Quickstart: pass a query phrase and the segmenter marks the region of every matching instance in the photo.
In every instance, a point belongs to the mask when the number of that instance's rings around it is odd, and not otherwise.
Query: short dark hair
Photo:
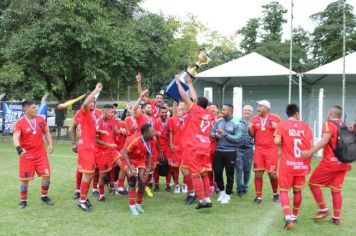
[[[26,100],[22,102],[22,108],[33,105],[34,103],[35,105],[35,102],[31,100]]]
[[[337,105],[334,105],[330,108],[338,110],[335,112],[335,116],[336,114],[338,118],[342,118],[342,114],[343,110],[341,106]]]
[[[224,106],[226,106],[232,109],[233,111],[234,108],[232,104],[224,104]]]
[[[163,105],[159,107],[159,111],[163,110],[167,110],[165,109],[169,110],[169,108],[165,105]]]
[[[210,106],[216,106],[218,108],[220,107],[215,103],[210,103],[209,107]]]
[[[299,113],[299,107],[295,104],[290,104],[288,105],[287,105],[286,109],[286,113],[288,117],[292,117],[293,116],[297,113]]]
[[[112,104],[105,104],[103,107],[103,109],[113,109],[116,107]]]
[[[160,93],[156,93],[154,97],[159,96],[157,95],[162,96],[163,99],[163,95]]]
[[[206,109],[208,105],[208,103],[209,103],[207,98],[203,97],[198,97],[197,100],[197,105],[203,108],[204,109]]]
[[[118,104],[117,103],[113,103],[115,104],[111,104],[116,108],[118,107]]]
[[[144,124],[143,124],[140,131],[141,131],[141,134],[143,134],[147,132],[152,126],[151,124],[146,123]]]
[[[147,106],[152,104],[146,103],[145,103],[141,105],[141,109],[143,109]]]

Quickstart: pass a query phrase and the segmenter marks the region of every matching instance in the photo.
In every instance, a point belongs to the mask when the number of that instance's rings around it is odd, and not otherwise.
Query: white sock
[[[291,220],[292,219],[291,215],[286,215],[288,216],[285,216],[286,221],[287,220]]]

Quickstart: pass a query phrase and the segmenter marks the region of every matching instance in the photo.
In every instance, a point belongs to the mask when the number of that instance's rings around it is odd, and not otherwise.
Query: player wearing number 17
[[[281,149],[281,156],[279,170],[279,176],[280,199],[285,218],[285,229],[291,229],[294,223],[297,219],[298,213],[302,200],[302,193],[301,191],[305,184],[305,176],[310,172],[310,157],[302,158],[301,154],[302,150],[307,150],[311,148],[313,136],[311,129],[306,123],[299,121],[299,109],[297,105],[293,104],[289,104],[286,109],[286,113],[288,117],[288,120],[281,122],[277,127],[274,140],[275,144],[280,145]],[[291,215],[290,211],[290,206],[288,192],[293,188],[294,197],[293,202],[293,211]]]

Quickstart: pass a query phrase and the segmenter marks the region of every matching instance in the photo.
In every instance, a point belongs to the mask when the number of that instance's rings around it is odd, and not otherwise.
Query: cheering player
[[[132,215],[138,215],[144,211],[141,205],[144,195],[145,189],[145,185],[151,166],[152,148],[155,144],[154,137],[154,131],[153,127],[149,124],[144,124],[141,128],[141,132],[131,136],[126,141],[123,153],[124,161],[120,164],[129,177],[129,204]],[[138,187],[136,192],[136,183]]]
[[[87,212],[90,212],[91,210],[90,204],[87,198],[87,195],[93,175],[95,171],[95,156],[96,132],[97,124],[98,122],[93,111],[94,107],[94,96],[99,93],[103,87],[101,83],[98,83],[93,91],[88,95],[84,101],[80,110],[80,124],[81,131],[78,148],[78,168],[79,172],[83,173],[80,189],[80,197],[78,203],[77,202],[78,207]]]
[[[279,201],[278,188],[278,178],[277,174],[278,170],[278,148],[274,141],[274,136],[275,130],[280,120],[279,116],[276,115],[269,112],[270,108],[270,102],[266,100],[261,101],[257,101],[257,110],[259,115],[254,117],[249,125],[249,132],[250,136],[255,138],[254,168],[255,174],[255,183],[256,197],[253,202],[256,204],[260,204],[262,201],[263,177],[264,171],[268,172],[273,192],[273,201]]]
[[[311,148],[313,137],[311,129],[308,124],[299,121],[299,110],[298,106],[294,104],[289,104],[286,109],[286,113],[288,117],[288,120],[282,122],[277,126],[274,143],[281,146],[281,157],[279,169],[279,177],[280,199],[285,218],[285,229],[291,229],[298,216],[298,211],[302,202],[302,189],[305,184],[305,178],[308,174],[310,170],[310,157],[302,158],[301,153],[302,150],[308,150]],[[290,211],[290,203],[288,193],[293,188],[294,197],[293,202],[293,211],[291,215]]]
[[[321,141],[308,151],[303,151],[301,156],[307,157],[312,155],[319,150],[323,148],[323,156],[321,161],[312,174],[309,180],[309,186],[315,200],[319,207],[319,212],[312,218],[316,221],[324,219],[330,214],[324,200],[323,194],[320,187],[329,187],[331,190],[334,214],[331,220],[331,224],[340,225],[340,215],[342,203],[342,197],[341,193],[342,187],[346,173],[351,169],[351,165],[347,163],[343,163],[338,160],[333,150],[337,147],[338,130],[338,126],[342,125],[343,123],[341,119],[342,115],[342,108],[339,106],[332,106],[328,113],[328,120],[323,124]]]
[[[182,134],[182,141],[181,146],[184,147],[182,155],[183,157],[183,163],[187,164],[192,175],[194,188],[199,200],[199,202],[195,209],[198,209],[212,207],[212,203],[210,197],[210,181],[207,173],[213,169],[210,160],[210,133],[214,119],[211,112],[206,109],[208,105],[208,101],[206,98],[202,97],[197,98],[195,90],[192,84],[192,78],[190,77],[186,79],[191,94],[193,99],[196,103],[192,102],[187,94],[184,90],[178,76],[176,80],[180,96],[188,108],[189,113],[186,122],[185,128]]]
[[[39,177],[42,177],[42,181],[41,200],[48,205],[54,205],[54,203],[47,195],[50,184],[50,167],[44,143],[44,135],[48,145],[48,154],[53,152],[52,140],[49,129],[43,117],[36,115],[37,109],[36,104],[32,101],[27,100],[22,103],[22,107],[25,115],[15,123],[13,137],[13,143],[19,155],[19,178],[21,182],[21,193],[20,191],[21,200],[18,206],[21,209],[26,208],[27,204],[28,181],[34,179],[34,173],[36,172]]]

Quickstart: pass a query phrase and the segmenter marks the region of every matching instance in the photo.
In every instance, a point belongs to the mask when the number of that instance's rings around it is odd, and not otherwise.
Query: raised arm
[[[101,91],[103,87],[102,83],[98,82],[100,83],[97,83],[96,88],[87,96],[82,105],[82,110],[86,112],[90,103],[91,103],[96,94],[100,93],[100,91]]]
[[[139,95],[139,97],[134,105],[132,109],[133,113],[134,118],[135,117],[139,117],[140,115],[139,111],[138,110],[138,109],[143,98],[147,95],[149,91],[147,90],[142,91]]]
[[[137,73],[135,79],[136,77],[137,85],[138,94],[139,96],[142,92],[143,91],[142,86],[142,80],[141,73],[139,72]]]
[[[178,89],[180,95],[183,102],[187,105],[187,106],[189,110],[192,104],[192,102],[189,97],[185,90],[183,88],[181,84],[181,82],[179,78],[180,77],[176,77],[176,82]]]

